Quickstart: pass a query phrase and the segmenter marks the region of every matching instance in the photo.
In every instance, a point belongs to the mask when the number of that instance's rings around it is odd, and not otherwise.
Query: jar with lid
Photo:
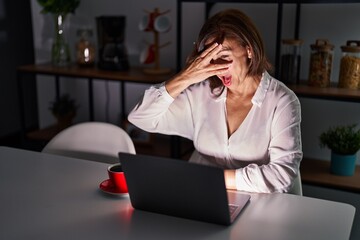
[[[76,61],[79,66],[84,67],[89,67],[94,65],[95,61],[95,48],[91,40],[93,33],[91,29],[80,29],[77,31],[78,41],[76,45]]]
[[[281,68],[280,69],[280,80],[285,83],[295,84],[299,83],[300,66],[301,60],[301,48],[303,41],[299,39],[285,39],[281,41],[283,42],[282,43]]]
[[[330,44],[328,40],[321,39],[317,39],[315,43],[311,45],[310,68],[309,73],[309,77],[308,82],[310,86],[323,87],[329,87],[330,85],[332,65],[333,63],[333,53],[334,45]]]
[[[360,41],[348,40],[345,46],[341,46],[342,52],[342,57],[340,61],[340,67],[339,80],[338,87],[344,88],[355,89],[360,89]]]

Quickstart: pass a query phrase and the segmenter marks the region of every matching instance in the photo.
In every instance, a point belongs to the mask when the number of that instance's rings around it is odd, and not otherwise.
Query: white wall
[[[135,0],[131,2],[112,0],[83,0],[75,15],[71,16],[68,27],[69,41],[74,46],[76,40],[75,33],[77,28],[90,25],[95,30],[95,17],[102,15],[123,15],[127,16],[126,37],[126,42],[132,65],[139,65],[138,58],[144,40],[152,41],[152,34],[138,31],[138,23],[146,10],[151,10],[158,6],[162,12],[169,9],[172,11],[167,15],[173,20],[173,26],[170,32],[160,35],[161,42],[171,41],[173,44],[161,50],[161,66],[175,68],[176,40],[176,0],[153,0],[149,1]],[[301,20],[300,35],[303,40],[301,78],[307,80],[310,51],[310,44],[314,43],[317,38],[327,38],[335,47],[332,81],[337,83],[341,53],[340,47],[348,40],[360,40],[360,33],[357,29],[360,22],[360,4],[304,4],[301,9]],[[319,149],[318,138],[319,134],[330,126],[347,123],[360,123],[360,104],[354,103],[301,98],[303,120],[302,127],[304,156],[326,159],[330,158],[330,152],[326,149]],[[216,4],[211,13],[230,7],[240,8],[250,16],[258,27],[263,36],[268,57],[274,63],[275,59],[276,24],[277,9],[277,4]],[[114,82],[96,81],[94,98],[95,102],[95,120],[118,123],[120,114],[120,107],[119,84]],[[32,0],[32,6],[35,50],[37,62],[46,62],[50,60],[50,51],[53,35],[53,27],[52,20],[49,16],[41,14],[36,0]],[[204,8],[202,3],[183,3],[183,18],[182,57],[183,61],[190,50],[204,19]],[[42,127],[51,124],[54,120],[47,108],[48,104],[54,97],[54,86],[51,78],[39,77],[38,79],[40,122]],[[76,121],[84,121],[88,119],[87,98],[87,86],[85,81],[76,81],[65,79],[61,82],[62,90],[73,95],[81,106]],[[283,31],[283,38],[292,38],[294,30],[295,10],[295,4],[286,4],[284,8]],[[127,113],[131,108],[148,85],[140,84],[126,84]]]

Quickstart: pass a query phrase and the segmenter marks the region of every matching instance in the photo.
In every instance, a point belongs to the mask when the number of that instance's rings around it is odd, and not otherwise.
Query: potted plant
[[[37,0],[38,2],[43,8],[41,12],[41,13],[45,13],[62,14],[74,13],[80,3],[80,0]]]
[[[350,176],[354,174],[356,163],[356,154],[360,148],[360,129],[356,130],[356,124],[341,126],[331,127],[326,131],[321,134],[319,138],[321,147],[328,147],[331,151],[331,172],[337,175]]]
[[[78,106],[76,105],[75,100],[71,98],[68,94],[64,94],[54,101],[50,102],[50,104],[49,109],[56,118],[57,120],[57,124],[60,129],[63,129],[71,125],[72,123],[73,118],[75,117]]]
[[[70,63],[71,59],[70,54],[70,49],[68,44],[65,39],[64,30],[64,24],[66,17],[69,13],[75,13],[75,11],[80,4],[80,0],[36,0],[42,8],[41,13],[45,14],[50,13],[53,15],[55,27],[55,36],[51,52],[51,60],[54,66],[66,66]]]

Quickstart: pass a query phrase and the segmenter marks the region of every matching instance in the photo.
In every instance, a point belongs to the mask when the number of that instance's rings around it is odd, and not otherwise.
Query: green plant
[[[69,114],[75,114],[78,107],[76,104],[74,99],[71,99],[69,95],[67,94],[65,94],[60,97],[60,98],[55,100],[55,101],[50,102],[49,110],[51,110],[52,114],[57,117],[60,117],[65,116]]]
[[[356,130],[356,124],[351,124],[353,125],[339,126],[335,127],[331,127],[326,131],[321,134],[319,138],[321,147],[327,147],[335,153],[343,155],[351,155],[356,153],[360,148],[360,129]]]
[[[75,13],[76,8],[79,6],[80,2],[80,0],[37,0],[38,2],[43,8],[41,11],[41,13],[51,13],[60,14]]]

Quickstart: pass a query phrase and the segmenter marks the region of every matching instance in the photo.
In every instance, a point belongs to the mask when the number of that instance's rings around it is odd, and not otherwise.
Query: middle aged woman
[[[171,79],[159,85],[152,86],[146,90],[142,99],[128,116],[130,122],[147,131],[181,136],[192,140],[196,150],[189,161],[223,168],[227,188],[253,192],[288,192],[292,187],[295,179],[298,175],[300,162],[302,158],[300,123],[301,119],[300,104],[297,96],[282,83],[269,75],[270,65],[266,58],[262,39],[251,19],[239,10],[229,9],[216,14],[205,23],[200,32],[193,53],[189,56],[186,67]]]

